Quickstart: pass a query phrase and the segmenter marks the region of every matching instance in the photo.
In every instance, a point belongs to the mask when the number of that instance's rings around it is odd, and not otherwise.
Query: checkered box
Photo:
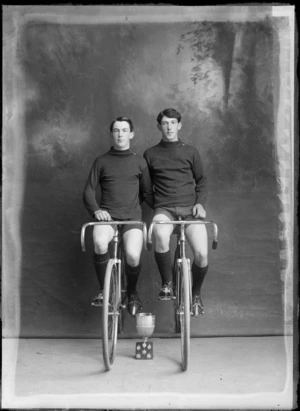
[[[148,360],[153,359],[153,343],[151,342],[137,342],[136,345],[136,353],[135,358],[137,359],[144,360]]]

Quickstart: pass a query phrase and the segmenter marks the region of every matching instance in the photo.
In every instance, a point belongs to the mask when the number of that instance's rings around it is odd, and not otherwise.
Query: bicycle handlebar
[[[143,226],[143,244],[145,249],[147,249],[147,234],[146,223],[139,221],[131,221],[127,220],[129,221],[99,221],[86,223],[82,226],[81,231],[81,242],[82,252],[86,251],[85,244],[85,231],[88,226],[103,225],[116,225],[114,226],[121,225],[139,225]]]
[[[212,221],[202,220],[173,220],[175,221],[167,220],[160,220],[156,221],[153,221],[150,225],[148,232],[148,240],[147,238],[148,249],[151,249],[152,243],[152,234],[153,228],[155,224],[165,224],[180,225],[201,224],[207,225],[212,224],[213,226],[214,234],[214,238],[212,244],[212,248],[215,249],[217,248],[218,240],[218,228],[216,224]]]

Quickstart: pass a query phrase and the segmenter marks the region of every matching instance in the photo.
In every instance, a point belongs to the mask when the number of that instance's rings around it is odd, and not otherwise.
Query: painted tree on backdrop
[[[216,110],[213,114],[217,116],[220,126],[215,128],[219,135],[219,143],[217,148],[208,151],[209,163],[219,164],[214,169],[215,177],[235,183],[243,182],[255,188],[262,183],[266,183],[274,178],[275,171],[274,117],[275,113],[274,100],[277,92],[276,87],[278,83],[278,41],[275,28],[271,19],[260,22],[233,23],[229,22],[222,23],[216,22],[197,22],[192,29],[181,35],[177,50],[178,55],[184,47],[191,47],[193,66],[190,75],[192,83],[207,82],[208,88],[210,80],[206,66],[203,62],[208,59],[214,59],[221,69],[224,87],[222,110]]]

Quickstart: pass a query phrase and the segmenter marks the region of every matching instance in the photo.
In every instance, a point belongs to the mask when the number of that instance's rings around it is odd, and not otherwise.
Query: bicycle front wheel
[[[179,252],[177,248],[175,251],[174,261],[173,274],[173,285],[174,287],[176,300],[175,301],[175,332],[177,333],[181,333],[180,312],[181,290],[182,275],[181,274],[181,261],[179,258]]]
[[[188,263],[186,258],[184,257],[181,262],[180,267],[181,272],[180,291],[180,299],[179,312],[180,320],[181,342],[182,369],[184,372],[188,367],[190,352],[190,275]]]
[[[102,324],[102,337],[103,357],[106,369],[110,370],[114,361],[117,341],[119,311],[120,305],[120,294],[118,278],[118,267],[115,261],[111,259],[108,263],[106,270],[103,294]]]

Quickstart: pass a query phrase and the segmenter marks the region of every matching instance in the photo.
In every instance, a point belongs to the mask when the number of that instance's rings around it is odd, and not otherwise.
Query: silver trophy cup
[[[138,335],[143,338],[143,342],[136,343],[136,354],[135,359],[153,359],[153,342],[148,342],[148,338],[152,336],[155,326],[155,315],[148,313],[138,313],[136,316],[136,327]]]

